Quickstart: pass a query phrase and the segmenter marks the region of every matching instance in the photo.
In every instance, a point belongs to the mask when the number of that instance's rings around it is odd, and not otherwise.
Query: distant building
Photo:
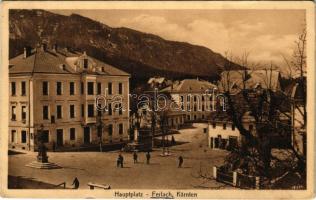
[[[233,100],[237,104],[234,106],[242,106],[246,112],[243,115],[241,121],[244,128],[252,133],[252,135],[256,136],[256,121],[249,111],[248,104],[244,101],[243,94],[240,92],[243,90],[247,92],[250,101],[256,101],[257,94],[263,90],[269,89],[278,95],[283,95],[283,91],[281,91],[280,77],[280,73],[276,71],[264,70],[235,70],[231,71],[224,71],[221,75],[221,79],[218,84],[219,92],[229,91]],[[214,112],[209,120],[208,133],[208,137],[209,147],[217,149],[227,149],[240,143],[243,138],[230,116],[225,112],[221,111]],[[269,137],[272,137],[271,144],[272,147],[287,147],[290,143],[290,123],[291,119],[287,117],[290,113],[289,102],[285,102],[282,106],[280,104],[279,109],[286,114],[280,114],[275,125],[283,130],[284,134],[276,133],[269,133]]]
[[[147,83],[148,83],[151,88],[156,88],[160,89],[168,86],[172,84],[172,81],[167,79],[168,78],[162,77],[153,77],[149,79]]]
[[[185,115],[185,121],[197,121],[206,120],[210,115],[212,110],[213,102],[215,101],[215,97],[212,95],[214,90],[217,86],[207,81],[196,79],[185,79],[181,81],[175,81],[173,84],[159,91],[162,93],[166,93],[170,94],[172,101],[177,102],[178,106],[178,110],[182,111]]]
[[[14,58],[9,61],[10,101],[9,113],[11,117],[9,124],[9,147],[30,150],[37,150],[36,137],[41,125],[44,125],[44,139],[46,147],[60,149],[76,148],[85,146],[89,147],[100,143],[101,130],[97,130],[98,116],[101,117],[104,127],[102,131],[102,144],[119,143],[124,142],[128,138],[129,114],[128,110],[129,106],[129,74],[89,56],[86,53],[72,52],[66,49],[57,49],[56,44],[53,49],[48,49],[45,44],[42,46],[32,50],[24,49],[24,53]],[[107,111],[102,113],[96,109],[96,97],[99,95],[105,95],[107,99],[112,99],[116,94],[122,96],[121,105],[115,105],[108,100]],[[115,106],[125,108],[123,109],[115,109]]]
[[[228,91],[232,94],[236,94],[240,92],[240,91],[244,89],[251,90],[266,89],[270,89],[274,92],[282,90],[281,89],[280,79],[281,77],[280,72],[273,70],[233,70],[229,71],[225,71],[221,73],[221,77],[219,82],[218,83],[218,87],[220,91]]]
[[[213,149],[228,149],[228,150],[234,147],[237,147],[241,142],[243,137],[240,133],[236,126],[232,121],[230,117],[224,112],[219,112],[215,115],[213,115],[211,120],[209,120],[208,125],[208,146]],[[242,124],[245,129],[249,131],[254,135],[255,135],[255,121],[253,117],[248,114],[250,113],[245,113],[243,117],[242,118]]]

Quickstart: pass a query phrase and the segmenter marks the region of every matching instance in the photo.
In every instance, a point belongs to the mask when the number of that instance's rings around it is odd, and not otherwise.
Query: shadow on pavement
[[[11,150],[8,150],[8,155],[12,155],[25,154],[25,153]]]
[[[9,174],[8,179],[8,189],[68,189],[61,186],[58,186],[51,184],[35,180],[33,179],[35,178],[29,178],[21,176],[10,176]]]

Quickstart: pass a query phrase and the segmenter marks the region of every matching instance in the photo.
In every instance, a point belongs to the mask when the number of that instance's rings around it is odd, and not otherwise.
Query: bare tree
[[[248,60],[249,54],[245,54],[237,60],[244,69],[238,71],[239,75],[239,82],[238,86],[240,92],[232,94],[232,87],[235,83],[231,82],[235,72],[234,70],[229,70],[230,65],[229,62],[225,65],[227,71],[223,73],[224,78],[221,82],[223,93],[226,97],[227,109],[227,113],[236,127],[239,131],[243,139],[240,148],[234,150],[226,159],[226,163],[230,165],[231,170],[241,169],[246,173],[253,175],[258,175],[265,178],[269,181],[273,178],[270,173],[271,161],[274,158],[271,151],[273,140],[277,137],[286,135],[290,133],[291,127],[289,109],[290,100],[280,89],[276,87],[274,80],[275,72],[272,62],[264,71],[261,78],[265,86],[258,88],[254,88],[250,86],[248,81],[253,72],[246,67],[249,65]],[[253,119],[255,127],[253,131],[244,125],[243,118],[246,114]],[[288,117],[288,120],[282,120],[282,116]],[[298,160],[301,159],[297,156]]]

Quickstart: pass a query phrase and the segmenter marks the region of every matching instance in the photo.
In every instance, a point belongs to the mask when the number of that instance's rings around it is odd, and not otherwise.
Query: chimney
[[[24,48],[23,57],[24,59],[30,56],[31,52],[31,47],[25,46]]]

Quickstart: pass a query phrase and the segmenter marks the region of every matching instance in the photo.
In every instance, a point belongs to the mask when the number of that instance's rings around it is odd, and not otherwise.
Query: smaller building
[[[280,72],[279,72],[275,70],[232,70],[228,71],[224,71],[221,73],[221,77],[219,82],[218,83],[218,87],[220,91],[229,91],[231,95],[237,94],[243,90],[245,89],[250,90],[265,89],[269,89],[273,91],[274,92],[280,91],[281,89],[281,85],[280,81],[281,77]]]
[[[208,144],[210,148],[215,149],[228,149],[232,147],[233,146],[237,146],[240,141],[240,134],[238,130],[234,125],[232,122],[226,121],[214,121],[208,124]]]
[[[212,117],[212,118],[208,123],[208,146],[213,149],[224,149],[229,150],[236,147],[240,144],[242,140],[242,136],[239,131],[230,118],[226,113],[217,113],[217,115]],[[249,115],[249,113],[246,113],[243,117],[242,119],[244,128],[254,133],[255,135],[255,122],[254,118]]]

